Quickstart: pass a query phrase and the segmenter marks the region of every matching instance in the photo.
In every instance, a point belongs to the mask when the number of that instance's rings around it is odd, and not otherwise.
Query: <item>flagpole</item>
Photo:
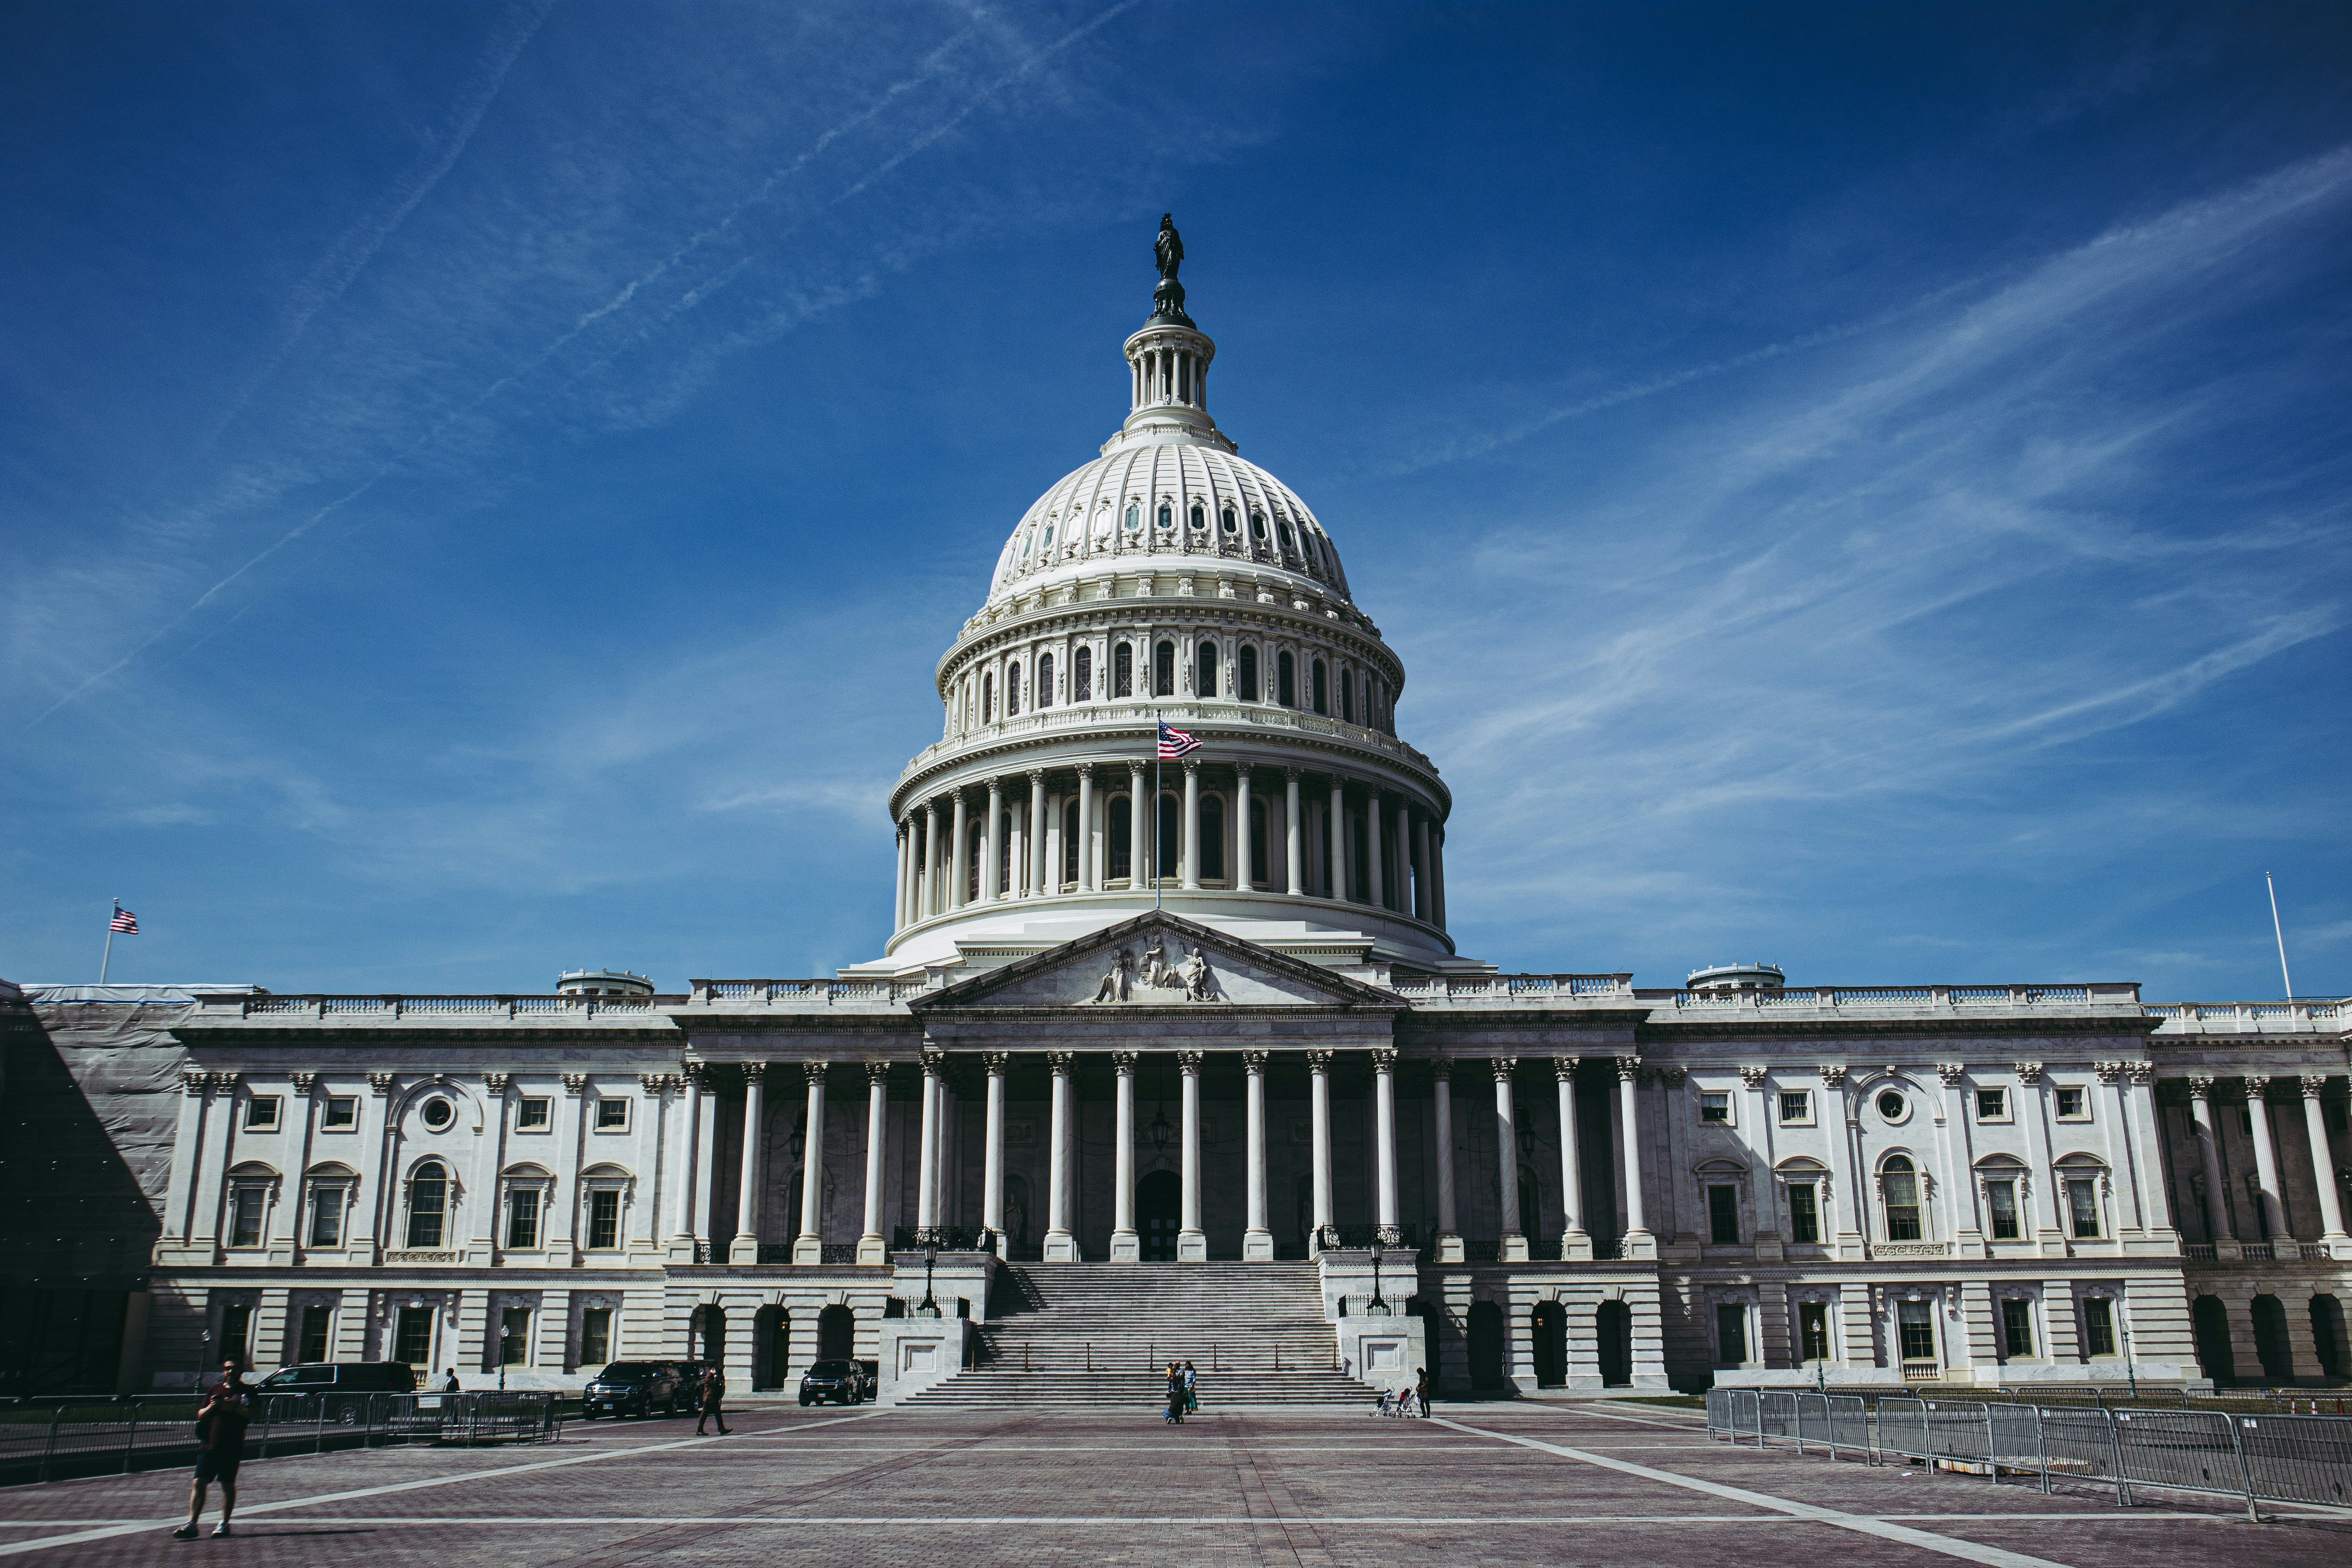
[[[2273,920],[2274,932],[2285,991],[2285,999],[2290,1002],[2294,1001],[2291,976],[2289,973],[2276,902],[2274,884],[2270,874],[2266,872],[2265,879]]]
[[[1155,710],[1154,751],[1154,797],[1151,807],[1151,868],[1155,891],[1155,910],[1162,907],[1161,870],[1159,865],[1158,840],[1159,805],[1161,791],[1160,731],[1163,723],[1158,721]]]
[[[115,933],[110,914],[99,983],[101,986],[106,984],[108,973],[110,963],[110,954],[111,945]],[[115,901],[115,910],[119,912],[120,906],[118,898]]]

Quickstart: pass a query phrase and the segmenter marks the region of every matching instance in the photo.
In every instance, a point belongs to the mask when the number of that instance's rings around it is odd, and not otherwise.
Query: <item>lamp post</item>
[[[923,1245],[926,1265],[926,1292],[924,1300],[918,1309],[917,1316],[934,1319],[941,1315],[933,1295],[933,1275],[940,1242],[936,1228],[924,1231]]]
[[[1390,1309],[1382,1295],[1381,1281],[1382,1246],[1376,1240],[1373,1251],[1374,1277],[1374,1291],[1367,1306],[1367,1315],[1389,1315]]]
[[[2118,1328],[2122,1338],[2126,1368],[2127,1383],[2129,1396],[2133,1403],[2137,1403],[2136,1359],[2133,1354],[2131,1344],[2131,1336],[2127,1322],[2122,1313],[2117,1311]]]

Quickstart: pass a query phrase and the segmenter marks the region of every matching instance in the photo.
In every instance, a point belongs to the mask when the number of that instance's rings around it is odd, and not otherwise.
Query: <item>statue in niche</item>
[[[1111,968],[1104,974],[1093,999],[1095,1003],[1119,1002],[1128,999],[1135,962],[1133,951],[1121,947]]]

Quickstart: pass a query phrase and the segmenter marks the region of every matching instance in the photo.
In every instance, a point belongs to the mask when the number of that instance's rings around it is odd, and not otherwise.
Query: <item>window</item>
[[[1051,653],[1039,656],[1034,705],[1040,710],[1052,706],[1055,682],[1055,660]]]
[[[507,1306],[501,1311],[498,1348],[499,1363],[503,1366],[522,1366],[528,1363],[530,1309],[522,1306]]]
[[[1811,1362],[1826,1362],[1832,1359],[1827,1303],[1822,1302],[1801,1302],[1798,1308],[1799,1332],[1801,1359]]]
[[[1133,651],[1130,643],[1121,642],[1114,647],[1113,661],[1113,684],[1111,695],[1116,698],[1125,698],[1133,695]]]
[[[625,1131],[629,1124],[630,1102],[625,1098],[607,1097],[598,1099],[596,1110],[595,1127],[598,1131]]]
[[[224,1305],[221,1326],[219,1360],[236,1359],[241,1366],[249,1364],[250,1332],[253,1307],[246,1302]]]
[[[1130,531],[1137,531],[1140,526],[1139,507],[1131,501],[1125,510],[1123,521],[1126,529]]]
[[[1700,1095],[1700,1119],[1702,1123],[1727,1125],[1731,1123],[1730,1097],[1728,1091],[1703,1091]]]
[[[2085,1354],[2090,1357],[2114,1356],[2117,1352],[2112,1302],[2107,1298],[2084,1298],[2081,1303],[2081,1320]]]
[[[405,1247],[412,1249],[431,1249],[442,1247],[447,1198],[447,1176],[445,1167],[436,1162],[428,1162],[419,1166],[411,1177]]]
[[[1175,689],[1175,646],[1172,641],[1162,639],[1156,646],[1154,651],[1154,693],[1159,696],[1173,696]]]
[[[1121,796],[1111,801],[1107,805],[1108,878],[1114,879],[1130,879],[1132,875],[1132,803],[1130,797]]]
[[[1171,792],[1160,795],[1156,824],[1153,861],[1159,878],[1174,878],[1178,873],[1178,860],[1181,850],[1181,797]]]
[[[2011,1179],[1987,1181],[1986,1190],[1992,1240],[2015,1240],[2021,1238],[2021,1233],[2017,1199],[2017,1183]]]
[[[304,1306],[300,1313],[297,1360],[307,1364],[328,1362],[331,1352],[332,1310],[325,1305]]]
[[[1718,1346],[1718,1363],[1725,1366],[1739,1366],[1747,1363],[1747,1310],[1744,1304],[1723,1302],[1717,1304],[1716,1310]]]
[[[518,1100],[516,1112],[516,1127],[519,1131],[548,1131],[551,1126],[551,1100],[546,1097],[527,1097]]]
[[[342,1246],[342,1229],[347,1191],[344,1185],[321,1184],[312,1189],[310,1226],[308,1246],[314,1248],[333,1248]]]
[[[1787,1189],[1790,1223],[1790,1241],[1795,1244],[1818,1245],[1820,1241],[1820,1228],[1817,1185],[1811,1183],[1790,1184]]]
[[[2073,1236],[2076,1238],[2096,1238],[2101,1235],[2096,1179],[2077,1177],[2066,1179],[2065,1187]]]
[[[1276,700],[1279,705],[1288,708],[1297,708],[1294,658],[1291,653],[1286,650],[1278,653],[1276,660]]]
[[[611,1359],[611,1332],[612,1310],[608,1308],[587,1308],[582,1312],[581,1363],[583,1367],[601,1367]]]
[[[984,724],[993,721],[994,707],[994,688],[992,672],[982,674],[981,689],[981,721]]]
[[[455,1118],[455,1108],[448,1100],[437,1097],[426,1100],[420,1112],[420,1120],[428,1130],[438,1131],[450,1126]]]
[[[1198,646],[1196,695],[1203,699],[1218,696],[1217,668],[1217,648],[1213,642],[1204,640]]]
[[[2009,1358],[2030,1357],[2034,1354],[2031,1300],[2020,1299],[2005,1299],[2000,1303],[2005,1354]]]
[[[590,1249],[605,1250],[617,1248],[619,1245],[618,1230],[621,1194],[617,1189],[605,1188],[592,1191],[589,1195],[588,1233],[587,1246]]]
[[[1266,538],[1265,518],[1262,512],[1253,511],[1251,515],[1252,532],[1255,538],[1262,542]]]
[[[1812,1120],[1810,1090],[1781,1090],[1778,1096],[1780,1121],[1785,1125],[1810,1125]]]
[[[1311,703],[1313,710],[1318,714],[1328,715],[1328,711],[1326,668],[1323,661],[1318,658],[1311,663]]]
[[[1062,858],[1060,879],[1063,882],[1074,884],[1080,880],[1079,855],[1081,841],[1081,826],[1076,803],[1073,800],[1065,805],[1063,813]]]
[[[1980,1089],[1975,1091],[1977,1119],[1981,1122],[2000,1122],[2009,1120],[2007,1090],[2000,1088]]]
[[[430,1366],[434,1310],[431,1307],[404,1305],[399,1308],[395,1322],[394,1358],[413,1367]]]
[[[1195,501],[1191,506],[1189,511],[1189,519],[1192,528],[1196,531],[1205,530],[1206,524],[1206,516],[1204,509],[1199,502]]]
[[[1876,1097],[1875,1107],[1882,1119],[1890,1123],[1900,1123],[1907,1115],[1908,1107],[1906,1098],[1898,1091],[1890,1089],[1882,1092]]]
[[[259,1247],[263,1243],[263,1226],[268,1196],[267,1188],[257,1184],[240,1184],[233,1191],[233,1215],[231,1235],[228,1245],[233,1247]]]
[[[1236,694],[1241,700],[1254,702],[1259,700],[1257,648],[1250,645],[1244,645],[1238,650],[1236,665]]]
[[[1074,654],[1072,701],[1088,701],[1092,700],[1091,681],[1091,648],[1081,646]]]
[[[1008,718],[1017,716],[1021,710],[1022,669],[1017,662],[1007,667],[1007,679],[1005,685],[1005,713]]]
[[[1278,536],[1282,547],[1286,551],[1294,549],[1295,545],[1290,525],[1286,519],[1277,514],[1276,524]]]
[[[1238,531],[1238,521],[1235,510],[1228,504],[1221,510],[1221,523],[1223,531],[1227,534],[1235,534]]]
[[[1160,529],[1166,530],[1172,528],[1172,507],[1164,500],[1159,504],[1156,520]]]
[[[1711,1243],[1717,1245],[1738,1245],[1741,1240],[1737,1186],[1730,1184],[1709,1184],[1706,1189]]]
[[[1889,1155],[1882,1168],[1881,1178],[1887,1240],[1898,1242],[1921,1240],[1923,1235],[1917,1175],[1911,1161],[1906,1155]]]
[[[1204,797],[1199,805],[1198,847],[1200,863],[1196,877],[1205,879],[1224,878],[1223,834],[1224,805],[1223,800]]]
[[[1931,1303],[1922,1300],[1901,1300],[1896,1303],[1897,1342],[1901,1359],[1906,1362],[1936,1362],[1937,1358]]]
[[[247,1101],[244,1126],[247,1131],[275,1131],[278,1128],[280,1099],[276,1096],[254,1096]]]
[[[322,1131],[355,1131],[358,1123],[358,1100],[354,1097],[331,1097],[326,1101],[321,1121]]]
[[[2054,1090],[2057,1118],[2061,1120],[2088,1121],[2090,1116],[2085,1088],[2082,1086],[2057,1086]]]
[[[1344,721],[1352,723],[1355,720],[1356,707],[1354,698],[1354,682],[1346,670],[1339,671],[1339,682],[1341,713]]]
[[[1267,858],[1269,836],[1267,805],[1263,799],[1252,799],[1250,819],[1249,825],[1251,865],[1253,884],[1262,882],[1271,884],[1273,879]]]
[[[509,1194],[506,1246],[509,1249],[533,1250],[539,1247],[542,1193],[538,1187],[515,1187]]]

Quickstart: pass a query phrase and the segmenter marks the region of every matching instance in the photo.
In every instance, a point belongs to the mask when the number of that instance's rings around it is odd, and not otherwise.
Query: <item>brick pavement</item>
[[[0,1555],[33,1565],[149,1563],[181,1554],[215,1563],[441,1568],[635,1564],[663,1556],[684,1563],[971,1564],[1308,1564],[1370,1568],[1397,1564],[1714,1564],[1735,1553],[1746,1568],[1837,1558],[1842,1563],[2102,1568],[2162,1552],[2168,1565],[2252,1562],[2335,1568],[2352,1558],[2352,1515],[2282,1508],[2277,1522],[2251,1525],[2225,1501],[2146,1493],[2128,1510],[2090,1488],[2045,1496],[2033,1485],[1726,1447],[1680,1414],[1630,1406],[1441,1405],[1437,1421],[1375,1421],[1355,1415],[1207,1414],[1176,1429],[1146,1412],[1027,1415],[746,1410],[732,1437],[695,1439],[688,1421],[573,1426],[561,1444],[499,1449],[394,1448],[257,1462],[247,1467],[237,1538],[181,1544],[164,1538],[185,1504],[183,1471],[0,1489]]]

